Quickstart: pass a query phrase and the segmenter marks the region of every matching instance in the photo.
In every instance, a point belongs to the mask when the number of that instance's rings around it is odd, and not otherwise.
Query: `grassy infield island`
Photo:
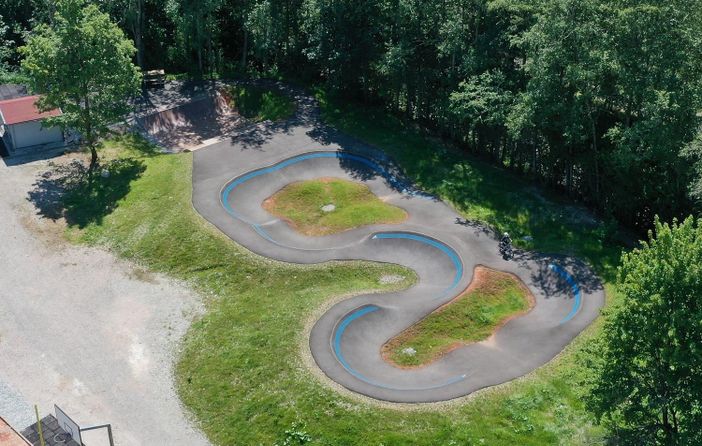
[[[372,193],[368,187],[362,184],[336,178],[323,178],[293,183],[285,187],[263,202],[264,209],[288,222],[292,227],[303,234],[312,236],[327,235],[370,224],[399,223],[407,218],[407,214],[403,209],[385,203]]]
[[[563,354],[525,379],[483,392],[455,404],[407,410],[389,408],[343,396],[317,380],[303,364],[299,352],[306,341],[302,330],[309,316],[334,296],[373,290],[386,291],[410,286],[416,280],[412,272],[399,266],[354,262],[299,266],[270,261],[245,251],[204,221],[191,207],[191,154],[157,155],[125,150],[122,155],[141,167],[110,212],[91,217],[69,227],[68,237],[84,243],[107,246],[123,256],[187,282],[208,298],[208,313],[193,324],[184,341],[176,371],[178,392],[214,444],[226,445],[274,444],[296,435],[285,431],[308,432],[314,444],[339,445],[450,445],[479,444],[502,445],[586,444],[600,435],[580,400],[579,378],[585,373],[576,354],[601,325],[599,320],[568,347]],[[607,283],[612,281],[619,252],[606,241],[609,234],[602,225],[588,225],[572,217],[573,208],[553,197],[545,197],[512,175],[447,151],[437,151],[437,143],[378,111],[342,108],[321,98],[326,121],[389,152],[421,187],[449,201],[468,218],[481,220],[517,235],[533,235],[532,249],[578,255],[592,263]],[[384,284],[379,278],[389,274],[404,276],[400,283]],[[617,294],[611,285],[606,286],[610,299]],[[133,141],[127,137],[120,144],[131,145]],[[117,175],[99,181],[117,181]]]
[[[467,290],[459,296],[389,341],[383,348],[383,357],[400,366],[421,366],[433,361],[453,349],[469,343],[485,340],[498,328],[512,318],[529,310],[533,304],[529,291],[518,279],[510,274],[479,266],[475,270],[473,281]]]

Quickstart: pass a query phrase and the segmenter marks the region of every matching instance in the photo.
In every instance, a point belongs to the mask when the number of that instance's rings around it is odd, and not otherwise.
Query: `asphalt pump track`
[[[307,264],[338,260],[363,260],[400,264],[414,270],[419,278],[416,285],[403,291],[355,296],[339,302],[323,314],[311,330],[309,344],[315,362],[328,377],[350,390],[380,400],[407,403],[436,402],[462,397],[482,388],[497,385],[527,374],[552,359],[576,336],[596,318],[604,301],[604,291],[597,277],[584,263],[572,258],[523,253],[508,262],[500,257],[495,236],[484,227],[467,223],[452,208],[436,198],[418,190],[400,177],[390,161],[380,153],[316,148],[308,145],[269,152],[236,151],[226,144],[195,152],[193,179],[193,204],[201,214],[239,244],[260,255],[280,261]],[[475,267],[480,265],[514,274],[530,289],[536,303],[529,312],[510,320],[485,341],[469,344],[453,350],[428,365],[409,369],[396,367],[382,359],[381,348],[386,342],[462,293],[471,283]],[[314,237],[304,236],[262,208],[263,201],[288,184],[322,177],[335,177],[364,183],[387,203],[404,208],[410,216],[402,224],[365,226],[333,235]],[[285,296],[281,296],[280,305],[285,305]]]

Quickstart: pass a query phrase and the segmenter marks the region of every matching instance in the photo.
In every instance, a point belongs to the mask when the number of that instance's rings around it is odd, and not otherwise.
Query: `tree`
[[[144,55],[145,48],[144,41],[144,33],[147,20],[145,13],[145,0],[101,0],[99,3],[102,11],[108,13],[124,31],[131,35],[137,50],[136,55],[136,61],[138,66],[143,70],[146,66]]]
[[[22,67],[29,77],[31,89],[42,95],[38,105],[42,109],[62,108],[63,113],[61,117],[51,118],[50,124],[79,131],[83,143],[91,150],[90,173],[98,163],[97,144],[99,139],[109,133],[108,126],[123,118],[130,108],[130,97],[139,91],[141,75],[138,68],[131,62],[136,50],[133,44],[107,15],[85,0],[59,0],[56,5],[57,10],[52,25],[39,25],[34,29],[25,46],[20,49],[23,56]]]
[[[681,156],[693,165],[692,178],[688,187],[688,191],[690,198],[695,202],[698,211],[702,205],[702,127],[700,127],[694,139],[681,150]]]
[[[691,216],[681,223],[664,224],[655,218],[655,236],[649,231],[649,242],[643,242],[642,247],[624,255],[619,272],[620,289],[623,300],[606,321],[602,337],[592,354],[594,371],[587,403],[600,420],[605,420],[619,431],[620,440],[628,444],[660,444],[673,445],[702,444],[702,410],[702,286],[702,219],[695,220]]]
[[[7,62],[12,55],[14,42],[6,37],[8,33],[8,27],[4,23],[2,15],[0,15],[0,74],[8,69]]]
[[[308,58],[319,65],[321,73],[326,79],[329,87],[346,93],[363,91],[363,86],[369,75],[370,65],[377,55],[377,19],[380,13],[377,2],[364,0],[340,1],[311,0],[304,3],[304,28],[307,32],[309,44],[304,51]]]
[[[451,115],[472,143],[472,146],[476,148],[492,144],[494,148],[504,147],[503,140],[506,133],[506,127],[507,115],[513,99],[509,91],[504,88],[505,76],[499,71],[486,72],[460,83],[458,90],[451,93],[449,98]]]

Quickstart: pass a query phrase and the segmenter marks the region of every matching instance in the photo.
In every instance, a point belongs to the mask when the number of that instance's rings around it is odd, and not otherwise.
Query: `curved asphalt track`
[[[451,399],[522,376],[552,359],[582,330],[596,318],[605,299],[602,286],[587,266],[573,259],[521,253],[513,261],[505,261],[498,255],[498,243],[488,231],[476,225],[466,224],[451,207],[415,189],[396,174],[397,170],[383,154],[357,142],[337,136],[333,142],[315,137],[312,129],[301,126],[287,128],[249,144],[246,139],[224,141],[194,153],[193,204],[201,214],[238,243],[263,256],[287,262],[304,263],[359,259],[400,264],[415,270],[419,278],[417,285],[401,292],[355,296],[336,304],[318,320],[311,331],[310,346],[315,361],[327,376],[350,390],[378,399],[395,402],[431,402]],[[385,342],[464,291],[471,281],[474,269],[478,264],[516,274],[529,288],[535,297],[535,307],[528,313],[509,321],[488,340],[458,348],[435,362],[421,368],[400,369],[382,360],[380,350]],[[373,192],[387,202],[407,210],[409,218],[400,225],[372,225],[324,237],[308,237],[295,232],[287,224],[267,213],[261,206],[264,200],[289,183],[321,177],[337,177],[365,183]]]

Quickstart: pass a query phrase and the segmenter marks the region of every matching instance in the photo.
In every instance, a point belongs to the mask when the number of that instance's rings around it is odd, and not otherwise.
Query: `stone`
[[[398,283],[404,280],[405,278],[404,276],[398,275],[382,275],[379,279],[379,283],[384,285],[387,284],[391,284]]]

